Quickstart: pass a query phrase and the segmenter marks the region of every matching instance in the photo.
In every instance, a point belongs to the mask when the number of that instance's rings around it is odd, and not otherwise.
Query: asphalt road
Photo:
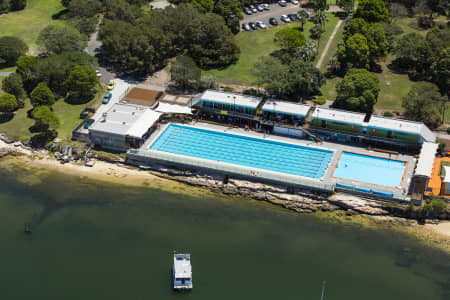
[[[102,42],[97,39],[98,35],[98,30],[97,28],[96,32],[91,35],[89,40],[88,42],[87,51],[91,56],[98,57],[99,55],[100,49],[102,44],[100,43]],[[103,67],[100,62],[100,65],[98,69],[102,75],[103,76],[99,78],[103,84],[107,85],[109,81],[117,77],[116,76],[113,72],[112,72],[107,69],[106,69],[104,65]]]
[[[244,18],[240,22],[242,31],[242,24],[250,22],[262,21],[269,27],[273,27],[269,23],[269,19],[273,17],[276,18],[280,25],[281,24],[285,23],[280,20],[280,16],[286,14],[296,13],[303,8],[298,5],[294,5],[290,3],[285,7],[282,7],[277,3],[273,4],[270,4],[270,10],[266,10],[262,12],[258,12],[251,15],[246,15],[244,12]]]

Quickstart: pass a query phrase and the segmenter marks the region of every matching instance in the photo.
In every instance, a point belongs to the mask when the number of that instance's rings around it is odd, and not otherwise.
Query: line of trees
[[[175,8],[169,7],[163,10],[153,10],[132,22],[114,19],[106,19],[100,31],[99,37],[103,43],[103,47],[112,63],[118,65],[123,72],[145,74],[151,73],[167,64],[167,60],[178,55],[185,54],[192,58],[201,69],[226,67],[238,59],[240,51],[234,40],[233,36],[221,17],[215,14],[208,13],[204,14],[199,12],[197,8],[190,5],[181,4]]]

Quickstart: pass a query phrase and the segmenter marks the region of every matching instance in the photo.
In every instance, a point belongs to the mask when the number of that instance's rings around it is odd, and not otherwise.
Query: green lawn
[[[296,28],[300,27],[299,21],[292,24],[282,25],[277,27],[264,30],[245,32],[241,32],[235,37],[236,41],[240,48],[241,52],[239,60],[234,64],[224,69],[216,69],[205,71],[203,71],[202,75],[212,75],[216,77],[218,82],[226,84],[237,84],[248,85],[255,84],[256,79],[251,73],[256,62],[263,56],[267,56],[274,51],[280,49],[274,44],[273,40],[276,32],[283,28],[289,27]],[[328,38],[337,22],[338,18],[332,14],[328,14],[328,18],[329,20],[326,25],[326,31],[323,35],[322,41],[319,47],[319,51],[325,46],[327,37]],[[307,22],[304,27],[304,34],[307,39],[309,36],[309,30],[313,25],[311,22]]]
[[[338,17],[331,13],[327,13],[328,22],[326,23],[325,27],[325,31],[322,35],[319,45],[319,50],[318,54],[315,59],[314,64],[315,65],[319,59],[335,27],[336,26],[339,19]],[[339,32],[341,32],[343,27],[344,27],[342,23],[341,26],[335,36],[332,43],[329,48],[326,56],[322,63],[322,66],[326,66],[327,63],[334,53],[337,45],[337,41],[341,40],[341,36],[339,36]]]
[[[96,94],[93,100],[86,104],[76,105],[68,104],[62,99],[58,100],[53,106],[53,110],[60,120],[60,125],[58,129],[58,137],[62,139],[66,142],[71,140],[71,135],[72,131],[81,121],[79,115],[83,108],[88,106],[91,107],[97,107],[101,105],[101,101],[104,91],[102,90]],[[0,132],[5,132],[9,138],[20,140],[26,144],[34,134],[29,131],[29,129],[34,123],[33,119],[28,118],[27,112],[32,108],[31,104],[27,98],[25,107],[16,111],[13,119],[5,123],[0,123]]]
[[[20,37],[29,45],[31,54],[36,54],[37,52],[36,40],[41,29],[53,22],[63,22],[52,20],[52,16],[65,8],[61,5],[61,0],[28,0],[27,6],[24,10],[10,13],[0,16],[0,34],[3,35]]]

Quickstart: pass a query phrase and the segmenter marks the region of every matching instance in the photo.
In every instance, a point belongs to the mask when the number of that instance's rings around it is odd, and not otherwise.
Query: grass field
[[[88,106],[92,107],[96,107],[101,104],[101,102],[103,91],[99,91],[89,103],[78,105],[67,104],[63,99],[59,100],[52,106],[53,110],[60,120],[60,125],[58,129],[58,137],[66,142],[71,140],[71,135],[72,131],[81,121],[79,115],[83,108]],[[16,111],[13,119],[5,123],[0,123],[0,132],[6,133],[9,138],[19,140],[25,143],[27,143],[34,134],[29,131],[29,128],[34,124],[34,120],[28,118],[28,111],[32,109],[31,103],[30,103],[28,98],[25,103],[25,107]]]
[[[52,20],[52,15],[56,14],[64,8],[62,5],[60,0],[28,0],[27,6],[24,10],[10,13],[0,16],[0,35],[14,36],[22,38],[29,46],[31,54],[36,54],[37,52],[36,40],[41,29],[53,22],[62,22],[58,21]]]
[[[297,22],[292,24],[282,25],[277,27],[264,30],[245,32],[240,32],[235,38],[241,50],[240,58],[236,63],[222,70],[214,69],[215,70],[204,71],[202,75],[214,75],[219,83],[229,84],[250,85],[255,84],[256,78],[252,75],[252,71],[255,64],[262,56],[267,56],[274,51],[280,49],[274,44],[273,40],[276,32],[283,28],[289,27],[296,28],[300,28],[300,23]],[[321,44],[319,46],[319,57],[320,55],[320,51],[325,46],[327,38],[328,38],[337,22],[338,18],[332,14],[328,14],[328,18],[329,20],[326,25],[326,31],[323,35]],[[310,22],[306,22],[304,28],[304,34],[307,39],[309,36],[309,29],[314,25]]]

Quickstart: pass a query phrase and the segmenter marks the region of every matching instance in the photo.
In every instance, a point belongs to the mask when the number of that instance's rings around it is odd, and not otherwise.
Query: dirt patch
[[[164,69],[157,72],[156,72],[151,76],[147,77],[144,81],[140,83],[137,87],[146,89],[150,89],[160,91],[165,91],[168,87],[171,79],[170,78],[170,73],[166,70]]]

